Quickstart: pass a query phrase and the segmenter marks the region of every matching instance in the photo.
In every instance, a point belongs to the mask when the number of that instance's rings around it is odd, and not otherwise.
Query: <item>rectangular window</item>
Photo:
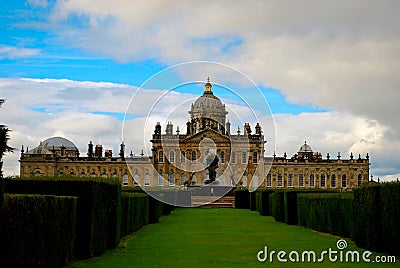
[[[335,174],[332,174],[331,179],[331,188],[336,188],[336,178]]]
[[[248,160],[247,162],[247,152],[242,152],[242,164],[247,164]]]
[[[146,186],[150,186],[150,177],[148,173],[146,173],[144,179],[144,185]]]
[[[267,187],[272,187],[272,183],[271,174],[268,174],[267,177]]]
[[[299,187],[304,187],[304,179],[303,174],[300,174],[299,177]]]
[[[159,163],[163,163],[163,151],[159,151],[158,156],[158,161]]]
[[[174,178],[174,173],[170,173],[169,178],[169,184],[170,186],[174,186],[175,185]]]
[[[291,174],[289,174],[288,181],[288,187],[293,187],[293,175]]]
[[[358,177],[358,186],[361,186],[362,184],[362,174],[359,174]]]
[[[162,174],[158,174],[158,186],[163,186],[163,178]]]
[[[326,186],[326,181],[324,173],[323,175],[322,173],[321,178],[320,187],[323,188],[327,187]]]
[[[222,151],[220,157],[221,159],[221,163],[224,164],[225,162],[225,153],[223,152]]]
[[[181,163],[184,163],[186,158],[185,153],[184,151],[181,151],[180,160]]]
[[[174,163],[175,159],[174,158],[174,151],[170,151],[169,156],[170,160],[169,158],[170,162],[170,163]]]
[[[184,185],[185,179],[185,174],[182,173],[180,176],[180,185]]]
[[[310,187],[315,187],[315,183],[314,174],[311,174],[310,177]]]
[[[254,153],[253,151],[253,164],[257,164],[258,162],[258,154],[256,150]]]
[[[282,174],[278,174],[278,187],[283,187],[282,178]]]
[[[232,164],[236,164],[236,152],[232,152],[231,155],[231,162]]]
[[[342,188],[346,188],[347,186],[347,178],[345,174],[343,174],[342,177]]]

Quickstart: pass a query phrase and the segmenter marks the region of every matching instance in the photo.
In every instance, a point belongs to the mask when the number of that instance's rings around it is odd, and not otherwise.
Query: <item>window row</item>
[[[330,178],[330,184],[331,188],[336,188],[337,186],[337,182],[336,175],[332,174]],[[320,177],[320,185],[318,185],[322,188],[325,188],[327,184],[327,179],[326,177],[323,173]],[[292,174],[289,174],[287,180],[287,187],[294,187],[294,179]],[[305,183],[304,176],[303,174],[299,174],[298,179],[298,187],[304,187]],[[311,187],[315,187],[316,183],[315,182],[315,176],[314,174],[310,174],[309,179],[309,186]],[[341,187],[346,189],[347,185],[347,177],[344,173],[341,178]],[[282,174],[278,174],[277,182],[277,186],[280,187],[284,187],[283,182],[283,178]],[[267,187],[272,187],[272,178],[271,174],[267,174]],[[357,180],[357,185],[360,186],[362,185],[362,174],[359,174]]]
[[[246,164],[248,163],[248,159],[247,152],[242,152],[241,157],[241,162],[242,164]],[[158,155],[158,163],[163,163],[164,161],[164,152],[159,150]],[[169,160],[170,164],[175,162],[175,151],[170,151],[169,154]],[[232,152],[231,155],[231,163],[236,165],[237,161],[237,157],[236,152]],[[253,158],[252,159],[253,164],[257,164],[258,162],[258,152],[256,151],[252,153]],[[184,151],[181,151],[180,156],[180,162],[183,163],[186,161],[186,155]],[[190,160],[192,161],[196,161],[197,159],[197,155],[196,151],[192,151],[190,156]],[[226,157],[225,152],[221,152],[220,156],[220,160],[223,165],[226,161]]]

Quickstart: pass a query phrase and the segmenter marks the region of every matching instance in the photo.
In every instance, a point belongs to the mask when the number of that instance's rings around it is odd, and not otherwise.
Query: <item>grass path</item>
[[[170,215],[161,219],[160,223],[146,226],[137,232],[124,238],[117,249],[108,251],[102,256],[88,260],[73,262],[70,267],[256,267],[280,266],[309,267],[366,267],[400,267],[399,263],[395,264],[362,263],[334,263],[327,261],[323,263],[281,263],[276,260],[276,253],[272,264],[268,260],[264,263],[258,262],[257,257],[258,252],[268,245],[268,251],[274,250],[278,251],[283,250],[288,253],[293,250],[301,252],[305,250],[312,250],[319,254],[324,250],[337,250],[336,243],[339,238],[331,235],[317,232],[298,226],[290,226],[282,223],[278,223],[271,217],[262,217],[258,213],[247,210],[233,209],[177,209]],[[357,249],[350,240],[346,239],[348,246],[344,252]]]

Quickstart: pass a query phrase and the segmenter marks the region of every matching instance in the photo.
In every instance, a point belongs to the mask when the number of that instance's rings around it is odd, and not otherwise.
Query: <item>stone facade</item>
[[[113,177],[120,178],[122,185],[136,185],[154,187],[176,187],[202,185],[210,181],[210,174],[216,173],[215,184],[261,187],[281,188],[328,188],[351,189],[367,182],[369,177],[369,157],[361,158],[360,154],[357,159],[351,154],[349,159],[342,159],[339,154],[336,159],[331,159],[329,153],[324,160],[320,153],[312,151],[311,147],[305,142],[293,157],[282,156],[264,157],[264,138],[260,124],[255,124],[253,133],[250,123],[244,123],[242,134],[239,129],[235,135],[231,134],[230,122],[226,120],[227,112],[224,105],[218,97],[214,96],[211,83],[208,79],[203,94],[192,104],[189,114],[191,119],[187,123],[186,134],[181,134],[178,127],[174,133],[172,121],[167,124],[163,134],[161,124],[157,123],[151,140],[152,146],[152,156],[125,156],[125,144],[121,143],[118,157],[113,156],[110,150],[103,151],[102,146],[89,143],[87,155],[82,157],[76,146],[69,140],[59,137],[54,137],[41,142],[39,146],[27,152],[22,148],[20,162],[20,177],[69,175],[82,176]],[[210,167],[212,161],[219,163],[215,172]]]

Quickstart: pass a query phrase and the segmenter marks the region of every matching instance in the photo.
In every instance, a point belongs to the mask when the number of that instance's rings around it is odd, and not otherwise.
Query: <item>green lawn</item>
[[[331,235],[317,232],[298,226],[290,226],[282,223],[278,223],[271,217],[262,217],[258,213],[247,210],[233,209],[198,209],[177,209],[169,216],[161,218],[160,223],[149,225],[132,235],[125,237],[117,249],[108,251],[102,256],[88,260],[72,262],[71,267],[219,267],[251,267],[255,266],[262,267],[274,266],[315,267],[364,267],[368,264],[364,262],[350,264],[339,261],[335,263],[329,262],[327,256],[325,263],[281,263],[276,260],[276,253],[272,263],[268,260],[264,263],[257,261],[257,253],[267,245],[269,252],[283,250],[288,253],[293,250],[300,252],[307,250],[316,251],[318,260],[320,252],[330,249],[337,250],[336,243],[339,238]],[[387,264],[369,263],[368,267],[400,267],[399,263],[395,264]],[[346,239],[349,247],[341,252],[358,249],[350,240]],[[357,250],[363,252],[362,248]],[[369,258],[374,259],[375,255]],[[288,254],[284,257],[288,259]]]

